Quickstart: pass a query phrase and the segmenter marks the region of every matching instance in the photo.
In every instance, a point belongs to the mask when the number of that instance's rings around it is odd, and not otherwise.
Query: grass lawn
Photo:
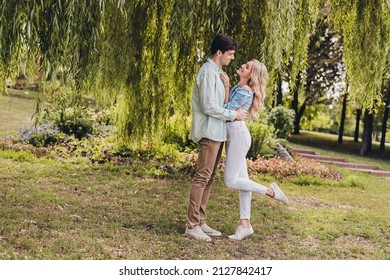
[[[189,239],[183,236],[186,219],[186,212],[191,175],[174,173],[163,177],[148,175],[155,162],[140,162],[125,166],[77,164],[56,161],[46,158],[37,158],[28,152],[0,149],[0,259],[176,259],[290,259],[295,260],[308,259],[341,259],[390,260],[390,180],[363,173],[338,169],[344,176],[340,182],[323,180],[314,177],[302,176],[277,181],[291,201],[287,206],[259,195],[253,194],[252,223],[255,233],[250,239],[239,242],[233,242],[225,238],[236,229],[239,216],[238,192],[227,189],[223,184],[221,171],[214,183],[208,207],[208,224],[220,230],[224,236],[208,244]],[[23,100],[0,96],[0,106],[1,132],[4,136],[6,130],[13,131],[17,128],[16,117],[11,117],[9,129],[3,122],[8,113],[4,110],[4,100],[16,106],[18,114],[30,117],[27,108],[33,111]],[[265,173],[254,179],[267,185],[275,179]],[[326,152],[325,147],[321,147],[321,154]]]
[[[325,181],[313,178],[298,177],[278,182],[290,199],[290,204],[286,206],[258,195],[253,195],[252,222],[256,234],[242,242],[231,242],[225,237],[234,232],[238,219],[238,193],[223,186],[221,173],[214,185],[208,207],[208,222],[223,232],[224,237],[216,239],[213,244],[206,244],[184,237],[185,216],[191,177],[184,174],[177,174],[164,178],[136,175],[149,164],[132,166],[105,166],[78,165],[37,158],[26,152],[0,151],[0,259],[390,259],[390,180],[363,174],[344,171],[344,179],[340,182]],[[262,175],[255,180],[266,183],[274,179],[267,175]]]
[[[6,95],[0,94],[0,136],[5,136],[12,133],[16,132],[24,126],[32,123],[32,117],[35,111],[35,107],[36,103],[34,99],[28,98],[21,98],[14,95]],[[21,94],[19,90],[18,92],[19,96]]]

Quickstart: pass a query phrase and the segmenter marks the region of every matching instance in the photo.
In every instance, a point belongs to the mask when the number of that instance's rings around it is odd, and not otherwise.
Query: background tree
[[[338,137],[338,143],[342,144],[343,140],[344,129],[346,116],[347,106],[347,101],[348,95],[346,92],[342,97],[342,110],[340,120],[339,132]]]
[[[349,100],[357,108],[362,108],[363,111],[374,109],[377,101],[381,100],[381,94],[380,90],[382,82],[382,78],[385,73],[385,64],[389,49],[390,44],[389,35],[390,20],[389,15],[389,5],[384,2],[386,1],[376,0],[369,1],[359,0],[348,1],[344,0],[330,0],[332,9],[330,15],[332,15],[334,25],[336,29],[341,30],[345,38],[343,46],[344,48],[344,59],[347,69],[347,75],[351,88]],[[371,141],[371,135],[366,132],[372,130],[372,128],[366,127],[362,144],[361,154],[365,155],[370,151]],[[369,114],[367,114],[365,125],[371,125]]]
[[[387,124],[389,119],[390,107],[390,59],[390,55],[389,53],[386,65],[386,73],[383,78],[382,91],[382,93],[384,101],[384,108],[382,121],[381,132],[380,147],[380,151],[384,152],[385,150],[385,145],[387,128]]]
[[[330,104],[335,94],[339,95],[343,89],[336,86],[343,80],[345,70],[342,61],[342,37],[334,31],[330,29],[327,23],[327,6],[325,6],[317,21],[315,32],[310,37],[308,48],[307,68],[302,73],[297,84],[304,83],[302,88],[304,96],[299,109],[299,88],[295,89],[293,99],[292,107],[296,113],[294,129],[294,134],[299,134],[300,128],[300,123],[301,119],[304,114],[306,107],[316,104]]]
[[[354,142],[359,142],[360,124],[362,114],[362,110],[361,108],[357,108],[356,111],[355,125],[354,136]]]
[[[363,144],[360,152],[362,156],[363,155],[366,155],[371,152],[372,152],[372,141],[373,127],[374,115],[373,111],[366,109],[364,115],[364,119],[363,140]]]

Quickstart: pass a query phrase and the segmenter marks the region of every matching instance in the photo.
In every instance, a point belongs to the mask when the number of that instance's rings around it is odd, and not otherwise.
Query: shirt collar
[[[207,62],[210,63],[215,71],[221,72],[223,71],[221,67],[219,67],[210,57],[209,59],[208,57]]]

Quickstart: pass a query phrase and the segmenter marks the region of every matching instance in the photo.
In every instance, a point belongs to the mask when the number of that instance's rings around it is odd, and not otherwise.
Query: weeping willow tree
[[[265,1],[252,1],[232,2],[229,6],[231,11],[229,18],[232,23],[228,25],[228,33],[233,35],[240,43],[240,47],[237,53],[237,58],[232,67],[234,69],[236,65],[250,59],[256,58],[265,63],[270,74],[270,79],[268,87],[269,96],[272,98],[271,94],[278,73],[282,66],[290,62],[292,55],[294,58],[292,65],[294,78],[300,70],[304,68],[304,64],[308,42],[307,35],[312,28],[314,17],[314,24],[318,11],[318,6],[320,1],[301,1],[291,0]]]
[[[81,79],[94,59],[92,58],[94,46],[97,41],[98,31],[101,25],[100,20],[104,2],[84,1],[79,0],[71,1],[58,1],[54,0],[36,1],[5,0],[0,3],[0,44],[1,74],[2,78],[14,70],[15,61],[26,55],[31,59],[39,59],[38,64],[43,67],[46,73],[50,73],[54,69],[64,69],[69,77],[76,79]]]
[[[191,90],[195,75],[201,64],[209,55],[209,47],[212,39],[216,34],[223,33],[231,35],[236,39],[239,45],[235,61],[226,69],[234,81],[234,69],[242,63],[255,57],[265,63],[270,73],[270,87],[271,91],[280,67],[292,58],[292,82],[304,68],[307,55],[308,35],[313,29],[321,1],[295,0],[244,0],[240,1],[226,0],[111,0],[81,1],[32,0],[28,1],[4,0],[0,5],[0,73],[2,80],[12,72],[22,56],[27,55],[39,65],[47,76],[59,69],[65,73],[64,81],[73,80],[79,89],[86,89],[95,96],[97,103],[103,108],[112,108],[115,113],[115,121],[122,139],[146,136],[155,137],[168,123],[173,114],[181,125],[190,114]],[[335,17],[336,26],[344,26],[339,16]],[[369,104],[374,95],[370,94],[363,104]],[[333,1],[333,7],[338,7],[344,1]],[[335,9],[340,16],[344,10],[340,9]],[[356,41],[352,38],[350,43],[351,47]],[[372,46],[379,42],[373,41]],[[352,18],[348,24],[353,24]]]
[[[206,0],[192,1],[156,0],[152,1],[136,0],[131,1],[111,0],[89,1],[10,1],[4,0],[0,6],[1,21],[0,26],[1,74],[3,79],[10,74],[20,57],[27,54],[30,59],[35,59],[47,76],[60,68],[66,75],[64,80],[75,80],[78,87],[86,88],[95,95],[98,104],[102,107],[113,107],[116,114],[116,123],[122,138],[143,136],[147,135],[152,136],[167,124],[167,120],[174,113],[180,122],[190,114],[190,103],[191,89],[196,72],[201,64],[209,54],[209,46],[212,39],[217,33],[225,33],[234,36],[241,46],[235,65],[227,70],[234,74],[233,68],[249,59],[256,58],[265,62],[272,76],[284,58],[282,54],[291,52],[292,44],[294,19],[298,1],[290,0],[268,1],[256,1]]]
[[[182,121],[190,115],[190,104],[191,90],[196,72],[201,64],[209,55],[210,42],[215,35],[221,33],[232,35],[239,45],[235,61],[226,69],[234,82],[234,74],[237,67],[248,60],[256,58],[264,62],[267,66],[271,76],[269,89],[273,85],[275,74],[282,63],[292,55],[299,57],[305,57],[306,48],[296,46],[307,42],[307,31],[316,15],[320,1],[298,1],[292,0],[264,1],[233,1],[229,0],[213,1],[208,0],[192,1],[136,1],[120,3],[108,2],[104,14],[104,32],[98,52],[100,55],[99,66],[95,71],[99,77],[96,81],[96,98],[103,106],[113,100],[117,110],[117,124],[122,138],[133,136],[152,135],[164,126],[173,112],[180,124],[186,124]],[[305,65],[297,62],[294,66],[294,71],[298,72]],[[111,86],[114,80],[117,86]]]
[[[345,37],[344,48],[344,57],[347,68],[347,75],[350,82],[351,90],[350,100],[354,103],[356,107],[362,107],[370,109],[374,108],[376,100],[381,100],[380,90],[384,73],[387,54],[390,46],[390,15],[390,5],[388,1],[378,0],[372,0],[368,1],[364,0],[331,0],[332,10],[330,14],[333,16],[333,21],[335,28],[342,31]]]
[[[386,59],[388,56],[390,48],[390,5],[388,1],[378,0],[355,0],[351,1],[341,0],[331,0],[331,5],[332,9],[330,14],[333,18],[333,22],[336,29],[341,30],[344,36],[344,58],[347,69],[347,76],[350,86],[349,101],[357,108],[366,112],[366,120],[372,119],[372,115],[377,105],[382,99],[381,89],[383,78],[386,74]],[[371,138],[372,122],[365,121],[365,126],[361,154],[365,155],[371,151]]]
[[[308,63],[308,59],[310,39],[310,35],[314,33],[321,8],[324,6],[324,1],[319,1],[300,1],[295,19],[295,24],[296,28],[294,34],[293,48],[291,52],[287,54],[289,59],[285,63],[288,69],[289,85],[292,90],[292,101],[291,108],[295,111],[294,130],[294,134],[299,134],[300,121],[305,111],[306,107],[305,98],[299,93],[303,92],[305,82],[305,73]],[[300,100],[302,105],[299,107]],[[279,71],[283,71],[283,69],[279,69]]]
[[[95,80],[92,75],[89,80],[96,81],[95,96],[102,107],[115,101],[112,105],[116,107],[118,127],[121,137],[134,136],[140,136],[150,131],[152,133],[164,126],[169,115],[170,107],[177,104],[172,104],[174,89],[174,73],[172,69],[172,63],[169,57],[168,39],[169,33],[169,16],[172,12],[171,3],[167,1],[134,1],[121,4],[119,10],[114,2],[107,3],[104,18],[105,22],[103,38],[99,47],[100,58],[98,67],[95,72],[101,77]],[[110,94],[106,95],[108,90]]]

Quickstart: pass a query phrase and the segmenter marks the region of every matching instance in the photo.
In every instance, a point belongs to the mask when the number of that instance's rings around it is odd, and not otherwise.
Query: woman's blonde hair
[[[254,97],[251,106],[248,111],[248,117],[249,121],[252,121],[258,119],[258,111],[262,108],[266,94],[265,88],[269,78],[269,75],[266,66],[262,63],[255,59],[252,59],[253,64],[252,65],[249,86],[253,89],[254,93]]]

